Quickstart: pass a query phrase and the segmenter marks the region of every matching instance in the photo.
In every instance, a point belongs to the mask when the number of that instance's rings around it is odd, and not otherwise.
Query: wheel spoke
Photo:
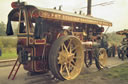
[[[76,66],[71,63],[69,63],[70,67],[74,68]]]
[[[67,65],[66,66],[66,70],[69,77],[70,77],[70,75]]]
[[[63,73],[65,66],[64,64],[61,64],[60,71],[60,73]]]
[[[74,51],[77,47],[78,49],[79,45],[77,45],[73,48],[72,49],[71,51]]]
[[[76,64],[74,60],[70,61],[74,64],[75,67],[75,63]]]
[[[71,53],[72,53],[71,46],[70,44],[69,51]]]
[[[65,44],[63,44],[64,48],[67,53],[69,52]]]
[[[69,49],[70,54],[72,51],[71,52],[71,47],[72,43],[71,45],[72,40],[71,38],[68,44],[67,49]]]
[[[71,38],[68,44],[67,49],[68,49],[72,41],[72,40]]]
[[[71,71],[71,67],[72,68],[69,62],[68,67],[70,72]]]
[[[60,69],[60,73],[62,73],[63,69],[63,65],[61,65]]]

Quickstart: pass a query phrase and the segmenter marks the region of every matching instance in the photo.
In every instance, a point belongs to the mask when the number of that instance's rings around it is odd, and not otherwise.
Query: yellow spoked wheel
[[[96,66],[99,70],[104,68],[105,66],[106,68],[107,62],[107,54],[105,49],[104,48],[100,48],[99,50],[100,51],[96,53],[98,53],[98,57],[97,55],[95,59],[96,59]]]
[[[79,75],[81,70],[83,66],[84,60],[84,55],[81,43],[76,37],[72,36],[65,36],[61,37],[54,42],[50,51],[49,58],[49,67],[55,77],[61,80],[68,80],[73,79]]]

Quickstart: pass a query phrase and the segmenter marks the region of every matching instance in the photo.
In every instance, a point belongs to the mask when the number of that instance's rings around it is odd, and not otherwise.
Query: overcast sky
[[[114,4],[109,5],[105,6],[97,6],[92,8],[92,16],[99,17],[97,18],[102,18],[106,20],[111,21],[113,24],[113,26],[108,30],[112,32],[112,31],[116,31],[124,29],[128,29],[128,0],[92,0],[92,4],[96,4],[110,1],[114,1]],[[81,7],[83,7],[87,6],[87,0],[22,0],[20,1],[25,1],[28,3],[26,4],[31,4],[37,6],[45,8],[52,8],[56,6],[57,8],[59,5],[63,5],[62,10],[72,12],[76,10],[78,11]],[[7,20],[7,16],[9,12],[12,8],[11,7],[11,2],[13,1],[17,1],[15,0],[0,0],[0,21],[4,21],[6,24]],[[86,13],[86,9],[82,9],[83,13]]]

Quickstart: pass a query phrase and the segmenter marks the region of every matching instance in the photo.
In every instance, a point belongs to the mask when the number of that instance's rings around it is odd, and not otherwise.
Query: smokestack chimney
[[[87,15],[91,15],[91,4],[92,0],[88,0],[87,7]]]

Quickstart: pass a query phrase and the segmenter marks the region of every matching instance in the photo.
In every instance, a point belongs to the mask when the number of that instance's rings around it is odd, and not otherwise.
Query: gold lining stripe
[[[71,14],[67,15],[64,13],[64,15],[61,11],[61,13],[57,11],[56,10],[56,14],[54,10],[54,12],[50,11],[42,10],[37,10],[33,12],[36,13],[34,14],[38,13],[40,17],[51,19],[61,20],[68,21],[78,22],[92,24],[96,24],[108,26],[112,26],[112,23],[105,20],[96,18],[91,16],[87,16],[77,15],[79,14],[74,15],[74,13],[71,17]]]

